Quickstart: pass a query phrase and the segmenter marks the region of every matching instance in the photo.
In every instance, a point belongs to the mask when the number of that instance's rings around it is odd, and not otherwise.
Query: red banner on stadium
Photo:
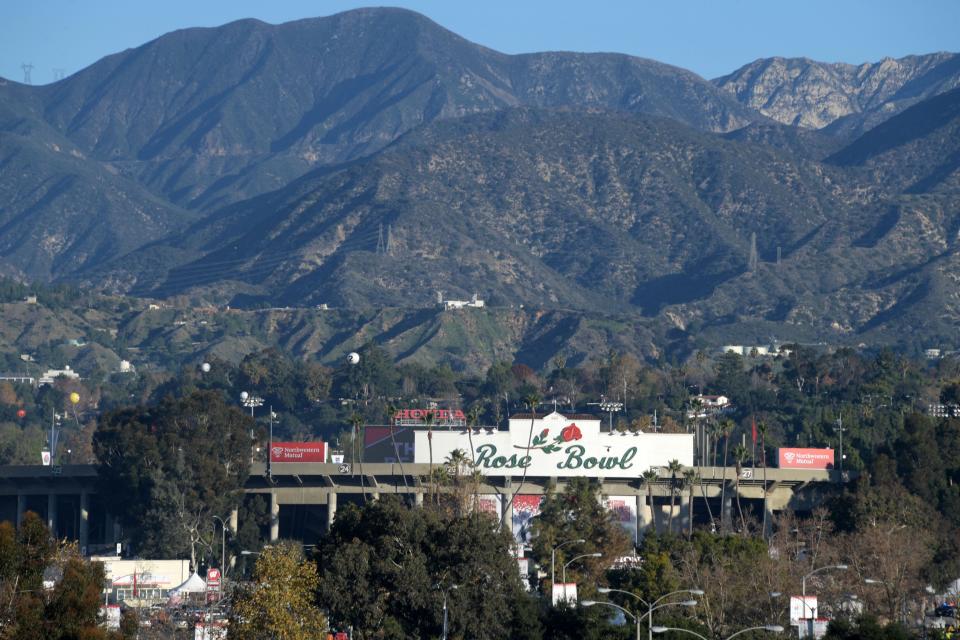
[[[270,459],[272,463],[326,463],[327,452],[326,443],[322,442],[273,442],[270,451]]]
[[[818,470],[831,469],[834,467],[834,449],[789,448],[779,448],[779,468],[807,469],[814,469]]]

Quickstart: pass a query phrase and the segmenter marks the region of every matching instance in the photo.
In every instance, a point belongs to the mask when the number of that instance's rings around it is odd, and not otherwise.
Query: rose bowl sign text
[[[270,446],[270,463],[326,463],[326,443],[322,442],[273,442]]]
[[[674,458],[685,466],[693,466],[693,434],[627,433],[601,433],[600,418],[578,416],[573,420],[555,412],[539,418],[510,418],[508,431],[475,430],[472,435],[473,460],[481,474],[492,476],[529,475],[552,477],[636,477],[652,466],[664,466]],[[433,431],[432,436],[433,462],[439,463],[447,459],[454,450],[463,451],[469,459],[471,455],[470,440],[465,430]],[[429,463],[429,448],[427,431],[416,431],[415,463]]]

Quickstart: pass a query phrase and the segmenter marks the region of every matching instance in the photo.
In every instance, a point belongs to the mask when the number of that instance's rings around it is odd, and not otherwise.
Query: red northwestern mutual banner
[[[270,459],[272,463],[326,463],[326,443],[322,442],[273,442],[270,451]]]
[[[789,448],[779,448],[779,468],[807,469],[815,469],[819,470],[830,469],[834,468],[834,449]]]

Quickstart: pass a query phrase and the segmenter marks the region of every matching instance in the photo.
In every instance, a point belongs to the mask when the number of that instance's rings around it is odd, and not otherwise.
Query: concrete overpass
[[[249,496],[263,496],[269,504],[270,526],[264,533],[271,541],[280,537],[312,540],[330,526],[339,506],[395,493],[413,505],[422,503],[424,494],[429,492],[430,465],[410,463],[305,464],[276,464],[270,472],[263,463],[254,464],[243,491]],[[95,467],[91,465],[31,466],[0,466],[0,519],[18,523],[27,509],[40,514],[57,537],[77,540],[82,550],[89,554],[112,550],[122,534],[109,508],[97,493]],[[821,503],[832,488],[851,479],[851,474],[832,470],[765,469],[745,467],[740,474],[740,494],[743,507],[760,519],[765,506],[769,516],[785,509],[806,511]],[[710,522],[708,512],[732,522],[736,468],[701,467],[697,469],[702,482],[695,487],[692,505],[687,491],[674,492],[673,525],[678,530]],[[648,530],[655,518],[659,529],[664,529],[670,516],[672,479],[662,469],[660,479],[653,484],[654,505],[647,505],[647,487],[638,476],[601,479],[602,494],[635,500],[639,531]],[[518,489],[521,476],[484,476],[478,493],[500,497],[500,503],[508,510],[509,497]],[[528,477],[520,493],[538,495],[552,482],[561,492],[567,483],[563,477]],[[228,522],[235,531],[238,524],[236,509]],[[509,523],[512,514],[503,512],[504,521]],[[726,496],[725,505],[719,504],[722,491]]]

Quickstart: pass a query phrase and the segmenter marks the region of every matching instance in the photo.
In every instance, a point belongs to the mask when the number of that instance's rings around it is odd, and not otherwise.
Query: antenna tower
[[[24,73],[24,84],[32,84],[31,76],[31,72],[34,67],[31,63],[22,63],[21,67]]]
[[[756,234],[754,231],[751,235],[751,245],[750,250],[748,267],[750,272],[752,273],[756,271],[758,259],[757,253],[756,240]]]
[[[376,252],[378,255],[386,253],[385,252],[384,238],[383,231],[383,226],[381,222],[378,228],[378,239],[377,243]]]

